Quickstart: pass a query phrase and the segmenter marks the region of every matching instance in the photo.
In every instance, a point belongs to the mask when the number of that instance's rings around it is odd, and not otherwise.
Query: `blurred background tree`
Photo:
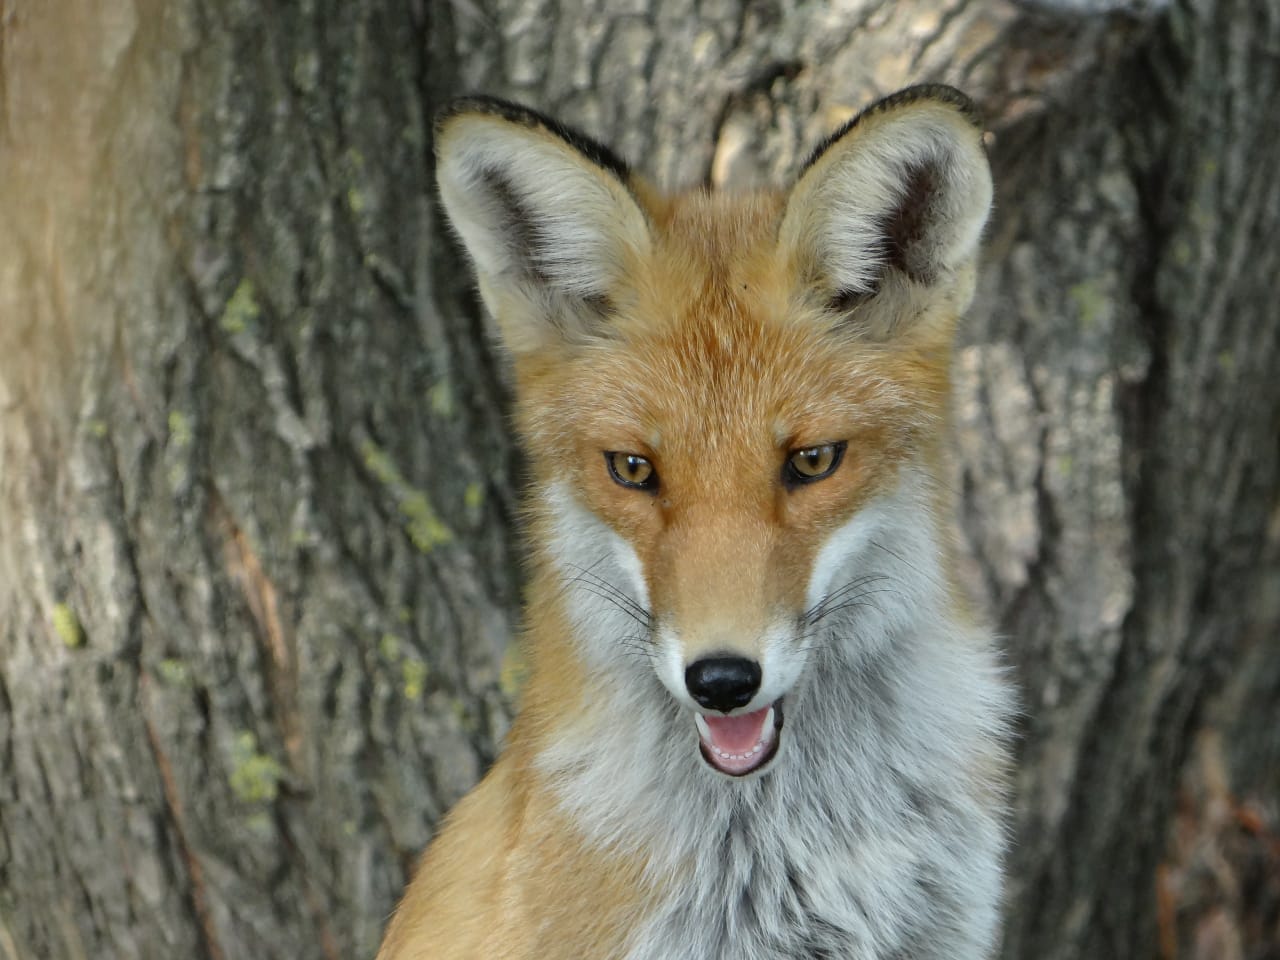
[[[506,728],[518,683],[519,465],[506,430],[504,372],[434,201],[430,118],[450,96],[473,89],[520,99],[590,131],[663,185],[783,183],[822,134],[875,96],[927,79],[967,89],[988,114],[999,193],[983,282],[957,357],[957,485],[970,580],[1004,634],[1025,697],[1004,957],[1269,959],[1280,956],[1280,119],[1280,6],[1276,0],[974,0],[814,3],[744,0],[0,0],[0,959],[371,957],[385,918],[438,818],[482,772]]]

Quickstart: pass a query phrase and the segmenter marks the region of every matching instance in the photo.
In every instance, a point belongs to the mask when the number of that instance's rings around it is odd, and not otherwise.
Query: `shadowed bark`
[[[518,462],[508,441],[502,361],[491,352],[466,269],[434,206],[430,117],[452,95],[474,89],[522,100],[586,129],[664,185],[782,183],[824,133],[875,96],[922,79],[951,82],[973,93],[988,114],[998,194],[984,277],[956,359],[957,483],[968,577],[1006,636],[1025,702],[1004,954],[1007,958],[1276,958],[1280,945],[1280,344],[1273,290],[1280,271],[1279,5],[1274,1],[790,4],[717,0],[599,4],[584,0],[309,0],[289,5],[230,0],[0,0],[0,958],[369,957],[408,872],[439,817],[483,771],[506,727],[521,668],[510,644],[519,617]]]

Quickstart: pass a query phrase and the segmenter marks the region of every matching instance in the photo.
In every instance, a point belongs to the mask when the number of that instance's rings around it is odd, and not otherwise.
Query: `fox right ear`
[[[967,306],[973,290],[973,266],[992,200],[992,180],[982,141],[982,127],[973,104],[960,91],[941,85],[924,85],[905,89],[869,107],[826,140],[809,159],[789,197],[780,232],[780,244],[796,272],[837,311],[876,294],[889,280],[927,295],[942,295],[958,313]]]
[[[585,341],[605,333],[604,316],[609,312],[621,281],[650,248],[649,222],[629,187],[628,167],[607,148],[529,109],[492,98],[468,98],[454,102],[436,126],[437,179],[444,208],[474,263],[482,299],[496,319],[506,346],[516,354],[556,343]]]

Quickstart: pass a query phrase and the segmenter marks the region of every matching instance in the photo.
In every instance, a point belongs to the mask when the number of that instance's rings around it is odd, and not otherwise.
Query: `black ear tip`
[[[581,153],[598,166],[608,171],[626,184],[631,174],[629,165],[608,147],[583,133],[553,118],[526,106],[497,97],[480,94],[470,94],[450,100],[436,113],[433,129],[437,140],[447,122],[458,116],[479,114],[496,117],[527,128],[545,130]]]
[[[498,117],[525,126],[538,126],[539,114],[519,104],[496,97],[480,94],[469,94],[454,98],[438,109],[434,117],[433,128],[434,137],[438,140],[449,121],[457,117],[467,115],[484,115]]]
[[[927,83],[908,87],[886,96],[868,106],[822,141],[806,159],[800,170],[801,175],[810,167],[831,147],[869,118],[911,103],[929,101],[942,103],[954,107],[978,132],[985,129],[981,112],[973,100],[957,88],[942,83]]]
[[[520,104],[497,97],[481,94],[468,94],[451,99],[436,112],[435,125],[437,129],[451,118],[464,114],[480,114],[496,116],[526,126],[543,126],[549,119],[531,109]]]
[[[874,103],[863,112],[862,116],[868,116],[909,103],[927,100],[944,103],[953,107],[978,130],[985,129],[984,118],[976,103],[962,91],[950,85],[939,83],[927,83],[908,87],[889,95]]]

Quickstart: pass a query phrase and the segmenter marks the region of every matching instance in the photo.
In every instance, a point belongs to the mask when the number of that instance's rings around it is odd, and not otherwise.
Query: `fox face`
[[[881,102],[839,130],[814,153],[789,191],[730,194],[657,192],[603,146],[526,109],[486,98],[460,101],[437,130],[440,195],[475,265],[480,291],[515,366],[517,422],[531,463],[532,530],[540,573],[551,580],[591,674],[660,685],[690,732],[685,748],[716,775],[734,778],[766,774],[789,744],[783,721],[809,681],[837,652],[845,663],[875,657],[891,632],[882,625],[951,599],[942,574],[946,505],[940,484],[953,325],[972,297],[974,260],[992,196],[990,176],[971,106],[949,87],[920,87]]]

